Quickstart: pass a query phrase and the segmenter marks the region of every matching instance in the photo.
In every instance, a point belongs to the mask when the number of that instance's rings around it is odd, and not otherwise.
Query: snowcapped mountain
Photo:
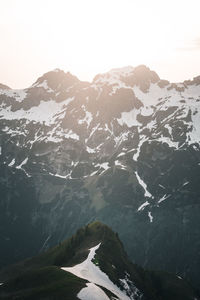
[[[185,281],[178,276],[162,272],[146,271],[130,262],[118,237],[110,228],[98,222],[94,222],[78,230],[76,234],[67,240],[57,246],[38,256],[17,264],[6,269],[0,273],[0,278],[2,282],[0,286],[0,295],[1,299],[13,299],[17,297],[19,299],[56,299],[107,300],[146,300],[182,300],[199,299],[194,289]]]
[[[0,143],[0,207],[1,265],[11,263],[42,251],[68,237],[78,228],[97,218],[109,225],[118,232],[125,245],[127,252],[134,261],[145,267],[170,271],[189,279],[198,286],[199,282],[200,256],[199,251],[200,223],[199,219],[200,207],[199,199],[200,195],[199,181],[200,169],[200,76],[177,84],[163,80],[153,71],[143,65],[135,68],[131,67],[114,69],[107,73],[97,75],[91,83],[80,81],[77,77],[57,69],[43,75],[30,87],[24,90],[13,90],[0,84],[0,124],[1,128]]]

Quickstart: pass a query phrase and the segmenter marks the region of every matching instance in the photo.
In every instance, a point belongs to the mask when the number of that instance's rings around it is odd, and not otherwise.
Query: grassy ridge
[[[61,266],[73,266],[85,260],[89,252],[88,249],[96,245],[101,242],[101,246],[96,252],[94,263],[99,266],[102,271],[106,273],[113,282],[119,286],[119,279],[124,277],[126,272],[130,275],[130,279],[143,294],[143,300],[185,300],[198,299],[196,293],[190,285],[185,281],[180,279],[175,275],[164,272],[158,272],[148,271],[130,262],[124,250],[123,245],[119,239],[117,234],[112,231],[108,226],[96,221],[78,230],[76,234],[66,241],[38,256],[6,269],[0,272],[0,280],[5,283],[0,288],[0,299],[51,299],[68,299],[70,300],[77,299],[76,295],[85,285],[86,281],[60,269]]]

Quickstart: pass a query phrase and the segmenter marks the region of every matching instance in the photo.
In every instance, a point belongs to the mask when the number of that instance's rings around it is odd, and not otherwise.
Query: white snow
[[[98,83],[98,87],[100,85],[108,84],[106,85],[118,85],[121,87],[127,88],[126,84],[120,80],[120,77],[123,76],[127,76],[131,74],[134,70],[134,68],[130,66],[126,66],[128,67],[124,67],[110,70],[111,71],[101,74],[99,74],[99,78],[96,80],[95,81],[96,86]]]
[[[141,299],[142,295],[141,293],[131,280],[130,279],[129,280],[130,276],[126,271],[125,273],[125,277],[124,279],[120,279],[121,284],[123,288],[127,293],[129,296],[130,300]]]
[[[10,129],[10,128],[6,126],[3,130],[2,128],[2,131],[7,133],[8,134],[12,136],[12,137],[17,135],[17,136],[21,135],[26,136],[27,132],[28,133],[26,129],[25,129],[23,133],[19,127],[17,128],[14,129],[16,130]]]
[[[14,102],[16,100],[17,102],[21,102],[26,98],[27,94],[27,92],[25,90],[15,89],[8,90],[0,89],[0,95],[5,95],[12,98],[15,98]]]
[[[33,87],[40,87],[44,88],[47,92],[53,92],[53,91],[48,85],[47,80],[42,81],[44,82],[34,84]]]
[[[120,168],[126,170],[127,168],[127,166],[123,164],[123,163],[118,160],[115,161],[115,166],[117,166],[122,167]]]
[[[154,111],[152,107],[148,106],[144,106],[140,108],[140,111],[141,115],[146,116],[151,116],[152,115]]]
[[[49,175],[50,175],[64,179],[68,178],[67,177],[67,175],[62,175],[55,173],[57,174],[54,174],[50,172],[49,171]]]
[[[87,128],[88,128],[92,120],[93,120],[92,113],[86,110],[84,105],[82,105],[82,107],[85,113],[85,117],[82,119],[78,120],[78,124],[82,124],[87,123]]]
[[[161,137],[157,138],[156,140],[159,142],[168,144],[169,146],[170,147],[178,149],[179,147],[178,148],[179,143],[177,142],[172,141],[169,137],[164,137],[162,134]]]
[[[160,203],[164,201],[165,200],[171,196],[166,194],[165,195],[157,201],[159,202],[157,203]]]
[[[138,209],[138,211],[144,210],[144,208],[150,204],[148,201],[144,202]]]
[[[95,167],[104,168],[102,169],[107,170],[111,167],[107,166],[109,165],[109,162],[103,162],[105,163],[97,164],[96,163]]]
[[[51,142],[56,143],[58,143],[62,141],[62,139],[55,136],[56,137],[51,136],[46,136],[48,137],[44,140]]]
[[[148,138],[146,136],[142,135],[141,134],[140,139],[139,144],[138,144],[136,153],[133,155],[133,160],[137,161],[140,154],[140,151],[141,147],[146,140],[148,140]]]
[[[121,118],[118,118],[117,120],[120,125],[123,126],[124,124],[128,126],[129,128],[133,126],[139,126],[142,124],[137,121],[138,110],[134,109],[128,112],[122,112],[121,114]]]
[[[91,148],[87,146],[86,147],[86,151],[89,153],[95,153],[96,151],[96,150]]]
[[[166,188],[163,186],[164,185],[159,184],[159,186],[164,189]]]
[[[15,111],[11,111],[11,106],[5,108],[1,108],[0,113],[0,119],[12,120],[16,119],[18,120],[22,119],[26,119],[29,121],[33,121],[48,125],[52,124],[54,123],[58,113],[62,110],[64,106],[68,105],[74,98],[74,97],[70,98],[69,98],[62,102],[58,103],[52,100],[48,101],[41,101],[39,105],[38,106],[34,106],[28,110],[26,111],[22,109]]]
[[[171,137],[172,135],[172,128],[168,125],[170,124],[165,124],[164,127],[167,128],[170,135]]]
[[[21,169],[21,167],[27,163],[28,159],[28,157],[24,159],[19,166],[16,166],[16,169]]]
[[[139,183],[143,188],[145,192],[144,196],[147,197],[152,198],[152,194],[147,190],[147,186],[145,182],[141,179],[137,172],[135,170],[135,174]]]
[[[10,167],[14,165],[15,163],[15,158],[11,159],[13,160],[7,165]]]
[[[154,222],[153,221],[153,217],[150,211],[148,213],[149,220],[150,218],[150,223]]]
[[[95,171],[93,172],[88,176],[93,176],[99,171]]]
[[[163,98],[168,99],[173,102],[173,105],[171,106],[178,104],[181,97],[179,92],[178,92],[174,89],[168,90],[167,87],[161,88],[156,83],[150,85],[149,90],[147,93],[145,93],[137,86],[135,86],[132,88],[134,92],[136,97],[146,106],[150,107],[151,105],[155,105],[154,106],[159,103],[158,99]],[[173,97],[173,100],[170,99]]]
[[[98,245],[90,249],[89,255],[88,255],[87,259],[80,264],[76,265],[73,267],[62,267],[62,269],[75,275],[79,277],[87,280],[91,283],[93,283],[101,286],[109,290],[110,291],[120,299],[123,300],[130,300],[130,298],[114,284],[113,283],[105,273],[101,271],[99,267],[95,265],[92,261],[95,256],[96,250],[100,247],[101,243],[98,244]]]
[[[0,156],[2,153],[2,147],[0,145]]]
[[[109,300],[108,296],[105,293],[101,288],[97,286],[93,283],[86,283],[87,287],[83,288],[77,295],[78,299],[85,300]]]
[[[125,155],[125,152],[121,152],[120,155],[119,153],[117,157],[121,157],[121,156]]]
[[[80,139],[78,135],[75,133],[71,131],[73,130],[68,131],[70,132],[64,134],[63,136],[67,139],[70,138],[75,140],[79,140]]]
[[[98,128],[100,125],[100,123],[98,123],[97,126],[94,127],[91,132],[88,138],[88,139],[85,140],[86,143]]]
[[[118,147],[123,141],[129,140],[128,139],[129,132],[127,130],[126,132],[122,132],[121,134],[114,137],[114,142],[115,140],[116,146],[114,147]]]

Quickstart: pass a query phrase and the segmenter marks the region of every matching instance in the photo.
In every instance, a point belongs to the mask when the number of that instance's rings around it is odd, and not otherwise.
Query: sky
[[[131,65],[135,66],[144,64],[156,72],[163,79],[167,79],[173,82],[179,82],[200,75],[200,0],[170,0],[166,1],[156,0],[0,0],[0,82],[14,88],[26,88],[35,82],[38,77],[51,70],[58,68],[69,71],[80,79],[91,81],[96,74],[106,72],[113,68],[118,68]]]

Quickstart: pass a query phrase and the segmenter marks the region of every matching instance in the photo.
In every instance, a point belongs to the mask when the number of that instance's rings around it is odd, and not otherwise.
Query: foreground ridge
[[[78,230],[76,234],[59,245],[38,256],[8,268],[0,273],[1,281],[4,276],[4,281],[0,287],[0,293],[1,299],[7,299],[18,296],[19,299],[34,299],[34,297],[41,299],[67,299],[65,298],[75,299],[90,300],[92,295],[94,300],[111,299],[131,300],[138,299],[172,299],[199,299],[196,293],[188,283],[174,275],[162,272],[154,272],[146,271],[130,262],[117,235],[107,226],[99,222],[94,222]],[[108,251],[108,249],[113,249],[113,251]]]

